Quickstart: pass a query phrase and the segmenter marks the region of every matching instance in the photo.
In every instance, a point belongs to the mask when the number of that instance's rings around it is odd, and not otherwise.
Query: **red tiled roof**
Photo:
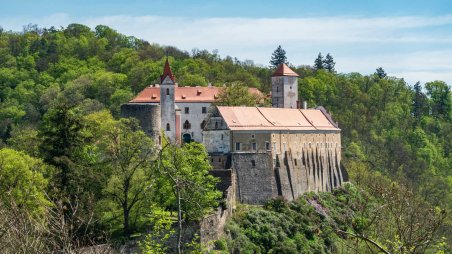
[[[341,130],[332,124],[320,109],[300,109],[278,108],[248,107],[233,107],[219,106],[218,109],[230,130],[313,130]]]
[[[168,59],[166,59],[166,60],[163,73],[161,76],[161,83],[162,83],[164,79],[168,76],[169,76],[172,81],[175,82],[175,78],[173,74],[172,73],[169,63]]]
[[[220,87],[175,87],[175,102],[207,102],[211,103],[215,101],[222,88]],[[134,99],[129,102],[133,103],[160,103],[160,87],[147,87],[137,95]],[[256,88],[249,88],[250,93],[262,95],[260,91]]]
[[[300,76],[291,69],[284,63],[281,63],[273,74],[272,76],[295,76],[297,77]]]

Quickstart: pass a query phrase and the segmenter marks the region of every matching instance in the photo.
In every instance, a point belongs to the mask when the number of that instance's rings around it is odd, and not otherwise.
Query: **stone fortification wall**
[[[199,231],[201,243],[209,249],[213,247],[213,242],[219,238],[223,234],[226,221],[232,214],[233,210],[235,207],[235,197],[234,192],[235,185],[233,180],[230,186],[223,192],[224,196],[224,204],[220,205],[214,212],[207,216],[200,222],[199,227]]]
[[[237,192],[236,190],[237,199],[241,202],[251,204],[261,204],[272,198],[274,198],[278,196],[276,177],[270,153],[232,153],[232,166],[236,176],[236,180]]]
[[[272,136],[272,151],[265,153],[250,152],[232,153],[232,166],[236,175],[237,185],[237,199],[243,203],[254,204],[260,204],[264,203],[269,199],[281,196],[288,200],[296,199],[304,193],[310,191],[330,191],[334,188],[339,187],[343,182],[348,180],[346,173],[341,167],[340,160],[341,156],[340,137],[340,133],[323,133],[299,134],[280,133]]]
[[[281,171],[285,171],[281,174],[291,174],[291,186],[297,186],[292,188],[293,192],[292,199],[307,191],[330,191],[334,188],[340,186],[344,180],[344,177],[340,167],[341,153],[341,140],[339,132],[318,132],[314,133],[286,133],[272,134],[272,140],[273,148],[272,153],[273,159],[277,160]]]
[[[160,138],[161,133],[161,119],[160,115],[161,111],[160,106],[156,104],[138,103],[129,103],[121,105],[121,117],[128,118],[132,117],[138,119],[143,130],[146,134],[153,138],[157,145]]]

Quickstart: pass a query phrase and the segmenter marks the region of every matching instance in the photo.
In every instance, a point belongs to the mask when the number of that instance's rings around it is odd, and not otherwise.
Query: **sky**
[[[92,28],[100,24],[109,26],[121,33],[163,45],[172,45],[189,52],[194,48],[212,50],[217,50],[222,57],[231,56],[243,60],[253,60],[256,64],[268,66],[271,54],[280,45],[285,49],[288,60],[293,65],[312,65],[319,52],[325,55],[330,52],[336,62],[336,70],[341,73],[359,72],[363,74],[374,73],[376,68],[383,67],[388,75],[403,78],[411,85],[418,81],[423,83],[436,80],[443,80],[452,86],[452,0],[340,0],[300,0],[296,1],[250,0],[209,1],[205,0],[186,1],[180,0],[131,0],[127,1],[109,0],[90,1],[84,0],[73,1],[41,0],[0,0],[0,25],[5,30],[22,31],[24,25],[36,24],[40,27],[64,27],[72,23],[81,23]]]

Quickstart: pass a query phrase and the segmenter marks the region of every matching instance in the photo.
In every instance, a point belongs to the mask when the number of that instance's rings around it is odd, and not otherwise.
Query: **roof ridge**
[[[272,126],[276,126],[270,121],[269,120],[262,112],[259,108],[259,107],[256,106],[255,108],[257,109],[264,119],[268,121]]]
[[[311,122],[311,121],[302,111],[302,109],[298,109],[298,110],[303,116],[310,125],[317,130],[319,129]]]

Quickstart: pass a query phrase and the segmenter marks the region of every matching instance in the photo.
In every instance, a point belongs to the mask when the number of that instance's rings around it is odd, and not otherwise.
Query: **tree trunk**
[[[127,206],[123,207],[124,225],[123,223],[124,228],[124,232],[123,232],[125,237],[129,238],[130,237],[129,220],[129,209],[128,211]]]
[[[182,241],[182,217],[181,204],[181,200],[180,191],[178,186],[176,186],[177,195],[177,199],[178,205],[177,204],[178,210],[178,234],[177,253],[180,254],[182,253],[181,243]]]

